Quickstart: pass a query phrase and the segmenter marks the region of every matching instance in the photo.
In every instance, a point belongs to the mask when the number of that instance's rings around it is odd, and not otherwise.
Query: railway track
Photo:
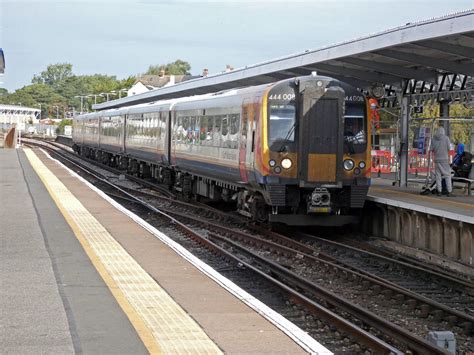
[[[421,296],[381,277],[375,276],[363,269],[358,272],[356,267],[323,252],[321,247],[301,243],[287,237],[260,227],[247,224],[243,219],[208,207],[199,206],[164,196],[155,197],[152,193],[122,190],[113,197],[130,204],[139,204],[158,214],[167,216],[168,222],[157,222],[163,226],[170,226],[216,252],[237,265],[244,265],[245,269],[270,282],[295,303],[300,305],[309,316],[314,318],[316,323],[305,327],[311,329],[328,328],[330,333],[335,333],[335,344],[349,345],[349,349],[359,348],[379,352],[413,351],[419,353],[443,353],[442,349],[437,348],[423,339],[423,330],[427,330],[426,325],[438,326],[446,320],[457,328],[455,334],[464,343],[468,343],[469,335],[472,331],[472,319],[452,311],[451,307],[430,303],[430,299]],[[353,298],[363,299],[364,291],[372,299],[379,299],[374,306],[389,302],[392,309],[397,305],[406,310],[400,323],[382,312],[377,313],[359,304]],[[419,325],[418,329],[407,329],[402,322],[408,320]],[[324,286],[337,282],[339,286],[331,288]],[[341,285],[352,290],[343,292]],[[408,312],[417,313],[410,319]],[[139,203],[134,195],[141,195]],[[356,284],[353,288],[346,285]],[[303,240],[301,235],[295,238]]]
[[[342,263],[355,269],[362,270],[366,273],[384,279],[400,287],[421,295],[467,315],[464,320],[472,323],[474,319],[474,283],[470,280],[433,268],[425,264],[408,260],[387,252],[379,252],[375,249],[364,245],[364,249],[349,245],[350,241],[343,243],[314,236],[296,231],[287,232],[293,237],[310,245],[328,258],[333,258],[334,262]]]
[[[178,240],[185,238],[203,246],[212,252],[212,260],[224,260],[226,265],[217,267],[216,269],[245,270],[253,276],[246,278],[248,284],[254,285],[257,277],[262,282],[268,284],[263,292],[268,295],[274,294],[276,288],[285,298],[276,309],[279,313],[288,315],[296,320],[296,324],[310,331],[318,333],[318,338],[324,338],[328,344],[336,346],[335,351],[363,351],[367,350],[374,352],[401,354],[399,350],[365,330],[340,316],[272,276],[267,272],[260,270],[252,265],[252,261],[247,258],[238,257],[211,241],[209,237],[210,232],[181,222],[175,216],[187,214],[174,211],[169,214],[144,201],[140,198],[100,176],[88,167],[77,165],[71,161],[67,161],[77,169],[82,169],[83,174],[91,174],[89,177],[95,185],[107,186],[106,192],[119,199],[134,205],[134,209],[143,208],[141,215],[145,216],[155,224],[172,231],[167,234]],[[220,224],[215,223],[215,228],[223,228]],[[196,216],[196,223],[204,218]],[[217,253],[221,258],[214,258]],[[268,286],[274,290],[268,291]],[[228,234],[228,230],[223,230]]]

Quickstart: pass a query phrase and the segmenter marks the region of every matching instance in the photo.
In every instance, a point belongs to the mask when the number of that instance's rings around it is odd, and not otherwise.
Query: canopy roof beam
[[[433,49],[437,50],[441,52],[445,52],[463,57],[471,59],[474,59],[474,53],[473,49],[460,45],[454,45],[449,43],[431,40],[427,40],[419,42],[413,44],[421,47]]]
[[[378,62],[375,60],[366,60],[350,57],[340,59],[337,61],[348,63],[357,66],[362,67],[373,70],[385,71],[386,72],[404,79],[409,79],[411,78],[419,80],[427,81],[435,83],[438,75],[435,71],[431,71],[426,69],[421,69],[409,68],[383,63]]]
[[[354,77],[366,81],[377,83],[391,83],[391,84],[399,82],[400,78],[391,75],[378,72],[366,71],[344,67],[345,66],[340,66],[318,63],[313,66],[318,70],[322,70],[330,73],[339,74],[350,77]]]
[[[421,55],[398,51],[385,49],[377,52],[376,53],[383,56],[399,60],[433,68],[437,68],[448,72],[461,74],[465,74],[470,76],[474,76],[474,68],[472,65],[468,65],[460,63],[455,63],[450,61],[429,57],[421,56]]]

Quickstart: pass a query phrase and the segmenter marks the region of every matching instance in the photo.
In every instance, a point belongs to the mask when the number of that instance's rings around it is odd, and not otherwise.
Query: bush
[[[64,127],[68,125],[72,125],[72,119],[63,119],[58,125],[57,130],[56,128],[56,133],[59,134],[64,134]]]

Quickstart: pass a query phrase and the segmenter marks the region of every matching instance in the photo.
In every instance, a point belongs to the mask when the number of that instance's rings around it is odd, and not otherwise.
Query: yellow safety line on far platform
[[[66,187],[41,161],[30,149],[25,149],[25,153],[36,172],[42,181],[94,265],[121,307],[130,320],[147,349],[151,354],[170,353],[177,353],[222,354],[219,349],[192,318],[161,288],[121,246]]]
[[[440,202],[453,205],[458,205],[463,207],[467,207],[469,209],[474,209],[473,205],[465,203],[448,200],[444,199],[440,200],[439,198],[431,197],[420,195],[414,195],[411,193],[406,192],[402,191],[396,191],[389,189],[385,189],[371,186],[369,192],[370,195],[370,190],[384,193],[388,193],[402,195],[407,195],[412,197],[416,199],[420,199],[425,200],[431,202]]]

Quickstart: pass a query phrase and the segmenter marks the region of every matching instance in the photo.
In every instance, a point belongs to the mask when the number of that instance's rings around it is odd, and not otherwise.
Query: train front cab
[[[354,189],[354,168],[346,171],[344,163],[349,155],[356,165],[363,159],[360,155],[367,153],[359,147],[356,158],[354,150],[346,150],[344,121],[346,97],[346,93],[340,82],[326,77],[307,77],[281,83],[275,86],[264,96],[263,109],[264,124],[263,149],[261,162],[257,157],[257,166],[264,176],[264,197],[271,210],[267,212],[269,222],[279,222],[291,225],[340,225],[357,222],[357,217],[353,213],[355,208],[359,208],[359,204],[350,204],[359,196],[364,196],[358,200],[363,202],[368,184],[364,182],[364,189],[361,193],[358,188]],[[364,100],[355,104],[362,113],[366,110]],[[362,126],[367,115],[362,114]]]
[[[371,134],[371,126],[368,117],[368,100],[359,92],[352,87],[345,86],[344,138],[343,153],[343,188],[340,198],[344,214],[357,213],[363,207],[369,189],[371,172],[370,168],[371,156],[370,157],[371,144],[370,140]]]

